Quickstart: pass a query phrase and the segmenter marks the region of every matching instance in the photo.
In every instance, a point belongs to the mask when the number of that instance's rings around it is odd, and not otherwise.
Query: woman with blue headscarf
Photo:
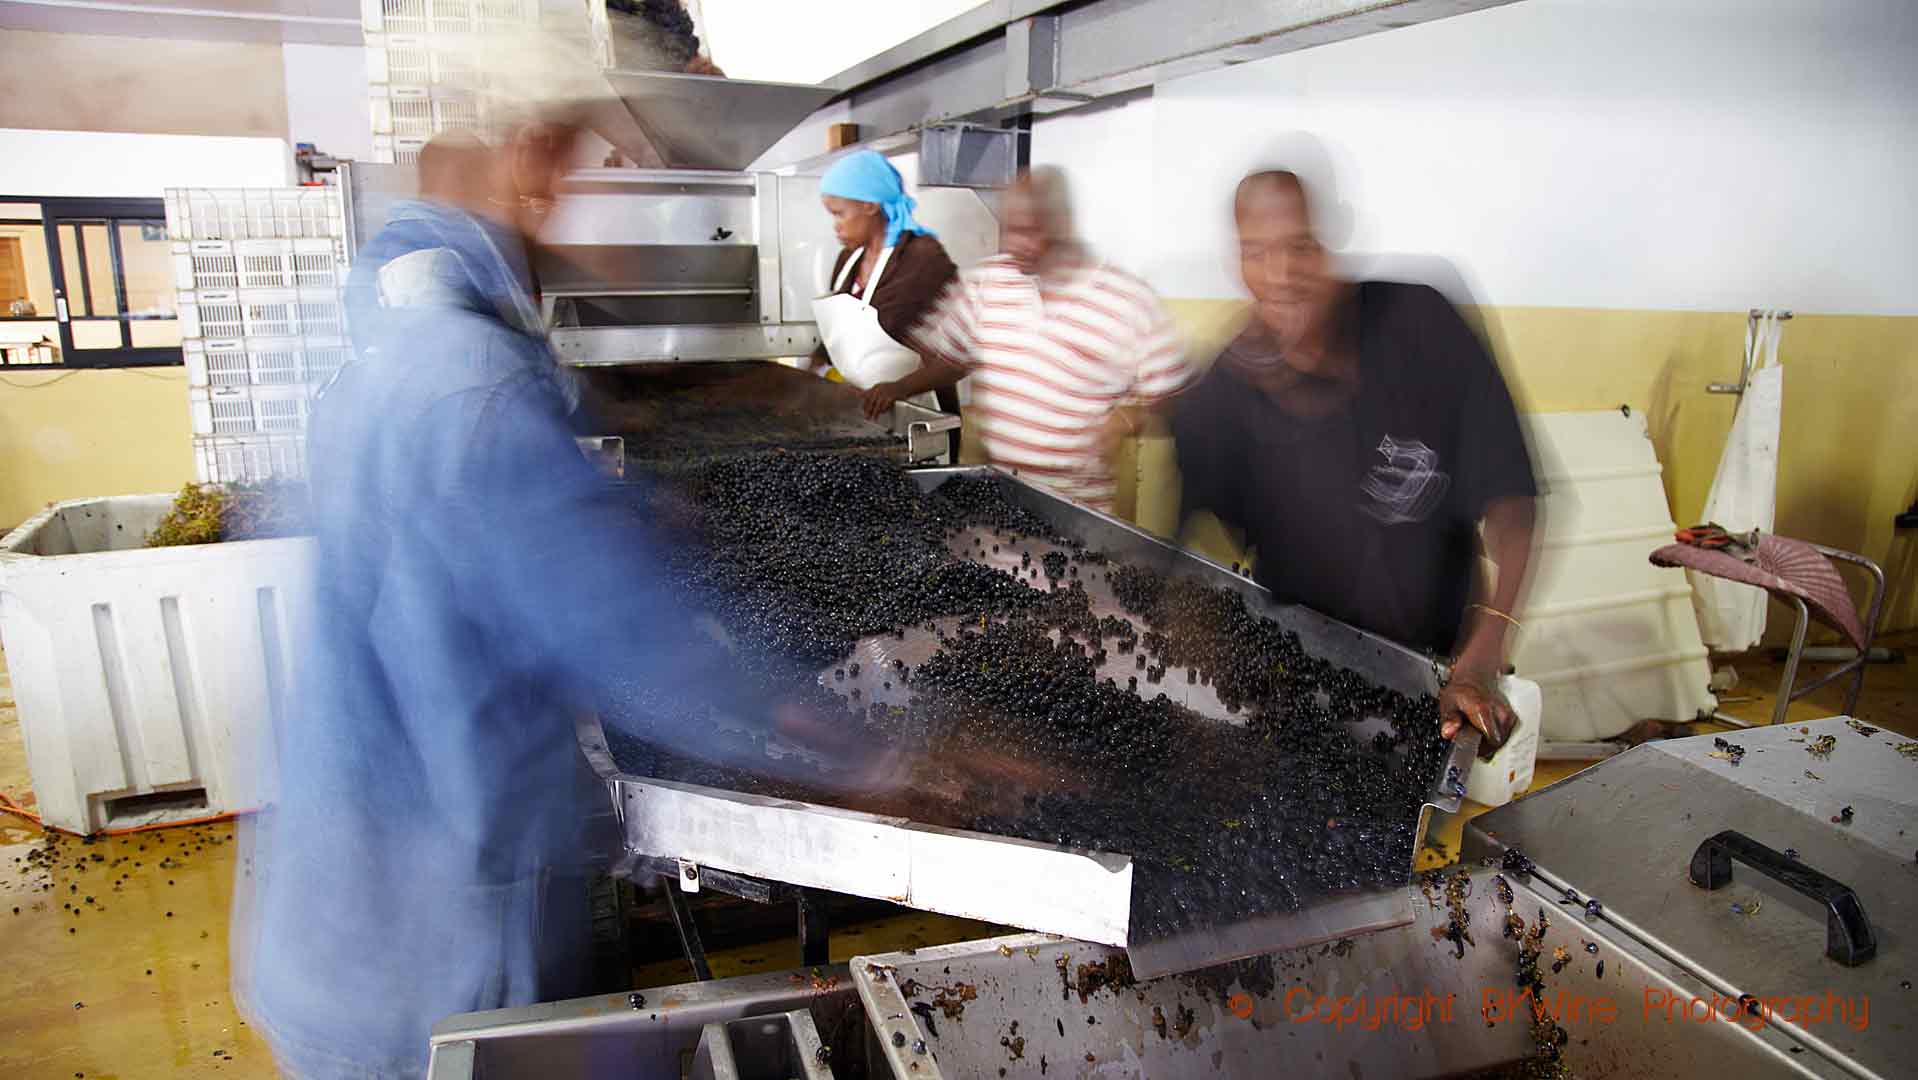
[[[813,302],[824,356],[846,381],[862,389],[903,377],[919,367],[919,357],[909,344],[911,331],[956,276],[956,268],[937,238],[912,216],[916,201],[906,194],[900,174],[881,154],[869,150],[856,152],[835,162],[821,178],[822,200],[842,249],[833,267],[831,292]],[[958,413],[957,394],[949,389],[937,398],[942,411]]]

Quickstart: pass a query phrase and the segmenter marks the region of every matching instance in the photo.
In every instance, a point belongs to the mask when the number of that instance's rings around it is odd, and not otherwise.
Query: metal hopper
[[[613,110],[600,110],[608,128],[603,134],[620,149],[643,161],[647,156],[642,147],[650,147],[671,169],[743,170],[808,115],[831,99],[836,91],[822,86],[761,82],[668,72],[609,70],[604,76],[629,116],[622,118]],[[634,135],[643,136],[644,143],[634,142]]]

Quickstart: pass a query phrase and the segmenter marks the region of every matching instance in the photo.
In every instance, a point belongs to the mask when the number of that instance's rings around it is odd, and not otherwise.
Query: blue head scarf
[[[935,235],[914,219],[911,213],[917,201],[905,193],[901,176],[884,156],[872,150],[863,150],[836,161],[822,176],[820,186],[821,194],[863,202],[876,203],[883,208],[887,223],[885,246],[894,246],[903,233],[914,232],[929,236]]]

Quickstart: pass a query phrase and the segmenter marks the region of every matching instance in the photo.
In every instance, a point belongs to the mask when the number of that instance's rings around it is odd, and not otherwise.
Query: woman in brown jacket
[[[908,344],[913,329],[956,276],[956,268],[937,238],[911,216],[915,200],[905,194],[900,174],[880,153],[862,150],[838,161],[821,178],[822,200],[833,221],[835,235],[843,247],[833,267],[830,293],[813,302],[822,344],[814,359],[831,363],[843,379],[861,389],[905,376],[920,365],[918,355]],[[937,394],[937,407],[945,413],[958,414],[957,392],[949,387]]]

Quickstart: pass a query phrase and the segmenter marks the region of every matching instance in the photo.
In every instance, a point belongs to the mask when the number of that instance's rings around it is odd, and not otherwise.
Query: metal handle
[[[1875,957],[1875,935],[1860,901],[1852,889],[1801,862],[1734,830],[1725,830],[1703,841],[1691,857],[1688,876],[1693,884],[1711,891],[1730,884],[1734,859],[1824,905],[1827,913],[1826,956],[1846,966],[1858,966]]]

